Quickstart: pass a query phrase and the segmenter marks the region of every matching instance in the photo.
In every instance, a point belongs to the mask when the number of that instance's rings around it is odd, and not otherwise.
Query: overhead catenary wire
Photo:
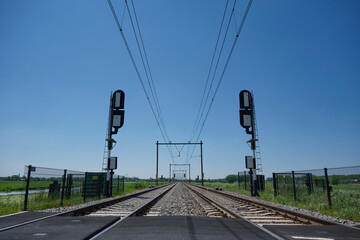
[[[166,142],[166,138],[163,130],[159,122],[158,116],[156,114],[152,103],[151,103],[149,95],[146,89],[143,81],[138,68],[136,64],[135,60],[129,46],[118,18],[112,3],[111,0],[107,0],[109,6],[111,10],[111,11],[121,35],[126,48],[130,57],[132,63],[135,69],[137,75],[147,99],[150,106],[152,112],[154,116],[159,129],[162,136],[165,142]],[[172,156],[170,149],[169,152]],[[139,44],[137,40],[138,46]]]
[[[163,116],[158,98],[158,97],[154,83],[152,74],[145,47],[143,39],[140,28],[138,19],[133,0],[131,0],[132,8],[133,8],[134,16],[136,24],[138,30],[141,43],[145,58],[146,64],[148,71],[150,79],[148,78],[149,86],[154,99],[155,104],[157,108],[158,113],[165,133],[165,135],[167,138],[168,142],[171,142],[168,133]],[[174,146],[177,150],[179,153],[179,150],[175,144]],[[126,6],[127,4],[127,0],[125,0]],[[131,17],[130,13],[129,11],[130,19]],[[172,146],[171,144],[170,149]],[[145,70],[145,65],[144,68]]]
[[[192,134],[190,138],[190,142],[192,141],[198,131],[201,122],[203,118],[204,112],[208,103],[208,101],[212,88],[216,74],[222,54],[226,40],[229,29],[234,12],[237,1],[238,0],[235,0],[233,4],[229,19],[227,25],[222,42],[220,50],[218,54],[217,59],[215,66],[213,71],[213,65],[216,54],[216,52],[221,34],[223,25],[227,10],[228,3],[227,1],[226,5],[222,19],[222,20],[218,34],[217,40],[214,51],[207,78],[206,83],[207,86],[211,73],[213,72],[211,80],[210,85],[207,92],[204,104],[200,104],[199,112],[198,113],[199,117],[195,123],[194,129]],[[195,144],[190,154],[190,158],[186,158],[188,163],[192,157],[196,147],[196,145]],[[205,93],[206,88],[205,86],[203,94],[202,101]],[[197,138],[196,143],[198,140]]]
[[[170,142],[170,141],[164,121],[162,116],[161,111],[156,92],[151,73],[151,70],[148,61],[145,48],[142,37],[140,28],[137,17],[136,18],[136,13],[134,4],[132,4],[133,10],[134,11],[136,24],[142,46],[142,50],[139,43],[138,37],[131,14],[128,4],[127,0],[125,0],[126,8],[128,12],[131,24],[136,41],[138,49],[141,59],[145,74],[149,87],[152,98],[153,96],[155,108],[164,134],[164,138],[165,142]],[[171,156],[173,163],[174,159],[172,150],[171,146],[167,146],[169,152]],[[144,59],[145,57],[145,60],[147,64],[145,64]],[[149,80],[149,76],[150,74],[151,78]]]
[[[205,101],[205,102],[202,109],[200,117],[195,128],[195,130],[194,135],[197,131],[200,125],[201,120],[203,116],[211,91],[215,78],[216,74],[219,64],[222,54],[226,40],[228,32],[231,22],[237,1],[235,0],[234,2],[230,16],[224,36],[220,50],[213,73],[212,79],[210,83],[210,84]],[[192,141],[193,137],[189,140]],[[194,137],[196,135],[192,136]]]
[[[221,34],[223,25],[227,10],[229,0],[227,0],[226,3],[222,19],[219,30],[217,39],[211,61],[210,66],[207,77],[206,82],[202,95],[200,104],[196,118],[195,122],[194,127],[190,136],[190,140],[189,141],[191,142],[193,138],[193,136],[196,132],[196,128],[197,124],[203,104],[203,102],[205,94],[208,84],[212,68],[216,53],[217,49],[217,48]]]
[[[231,58],[236,45],[238,39],[241,32],[246,19],[251,6],[253,0],[249,0],[248,4],[246,9],[239,27],[237,32],[233,43],[228,56],[221,74],[219,80],[212,98],[209,106],[197,137],[196,141],[198,141],[201,135],[202,131],[207,119],[212,106],[215,98],[217,94],[219,88],[223,80],[223,78]],[[191,155],[189,156],[191,157],[195,149],[196,148],[194,148]]]

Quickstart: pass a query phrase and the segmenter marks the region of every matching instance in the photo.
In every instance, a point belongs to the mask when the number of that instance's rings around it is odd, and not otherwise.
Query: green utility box
[[[86,197],[100,197],[105,194],[106,188],[105,189],[106,183],[106,173],[100,172],[87,172],[86,175],[85,179],[83,183],[83,191],[82,195]]]

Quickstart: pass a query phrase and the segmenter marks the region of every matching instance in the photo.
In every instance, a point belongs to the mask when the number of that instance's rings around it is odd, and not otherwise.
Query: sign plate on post
[[[107,165],[108,170],[112,170],[117,169],[117,157],[112,157],[108,158],[108,167]]]
[[[255,169],[256,167],[255,158],[254,160],[253,156],[245,156],[245,164],[247,169]]]

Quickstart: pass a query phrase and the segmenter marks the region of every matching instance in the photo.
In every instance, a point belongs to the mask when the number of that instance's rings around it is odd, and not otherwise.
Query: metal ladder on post
[[[103,156],[102,169],[103,172],[107,171],[108,158],[109,154],[108,156],[109,151],[108,147],[109,141],[108,142],[110,136],[109,135],[109,130],[111,118],[111,105],[112,93],[111,91],[110,97],[109,114],[108,119],[107,130],[105,136],[104,152]]]
[[[107,133],[105,137],[104,151],[103,155],[102,170],[104,173],[107,169],[108,158],[107,160],[108,153],[108,141],[106,140],[107,136]]]
[[[258,131],[256,115],[255,106],[255,101],[253,101],[253,105],[254,121],[255,127],[254,125],[255,135],[256,143],[255,141],[256,147],[255,157],[256,159],[256,166],[258,174],[263,174],[262,162],[260,149],[260,145]],[[252,94],[254,97],[253,91]]]

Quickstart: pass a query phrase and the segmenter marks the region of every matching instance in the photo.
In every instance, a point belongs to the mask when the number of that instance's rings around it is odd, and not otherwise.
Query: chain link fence
[[[333,168],[316,169],[299,171],[295,171],[279,173],[273,173],[273,178],[274,196],[289,196],[293,197],[295,201],[306,201],[310,198],[313,200],[326,203],[331,207],[334,203],[338,206],[344,205],[345,202],[358,209],[360,209],[360,166],[355,166],[351,167]]]

